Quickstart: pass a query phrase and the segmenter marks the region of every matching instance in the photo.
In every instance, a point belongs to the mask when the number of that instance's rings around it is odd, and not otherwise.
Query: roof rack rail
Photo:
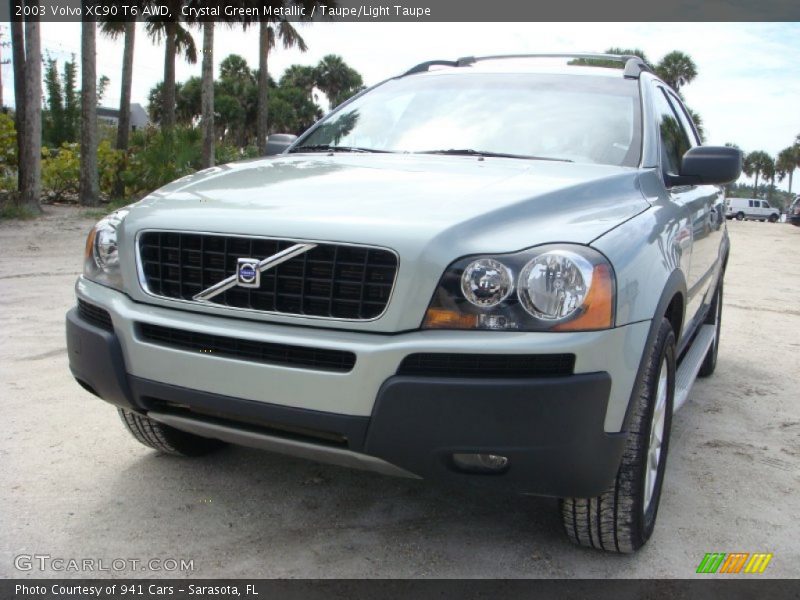
[[[467,66],[473,62],[474,62],[474,58],[466,57],[454,61],[452,60],[433,60],[424,62],[417,65],[405,72],[402,76],[405,76],[421,72],[427,72],[431,66],[439,66],[460,67]]]
[[[475,57],[462,57],[455,61],[449,60],[435,60],[421,63],[406,72],[402,76],[428,71],[430,66],[440,66],[459,67],[468,66],[481,61],[527,58],[570,58],[575,59],[617,61],[624,63],[623,77],[628,78],[638,79],[642,72],[653,72],[650,67],[641,57],[630,55],[622,55],[598,53],[538,53],[534,54],[521,54],[495,55]]]

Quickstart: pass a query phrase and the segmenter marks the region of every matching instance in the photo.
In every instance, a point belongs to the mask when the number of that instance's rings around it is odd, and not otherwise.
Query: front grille
[[[348,372],[354,367],[356,358],[352,352],[261,342],[237,338],[213,335],[154,325],[145,323],[138,323],[139,334],[142,340],[159,345],[215,356],[245,360],[255,362],[329,371]]]
[[[109,331],[113,331],[113,324],[109,312],[101,308],[82,300],[78,300],[78,314],[83,320],[102,329]]]
[[[213,304],[251,310],[341,319],[364,320],[374,319],[383,313],[390,298],[397,268],[397,257],[393,252],[383,249],[333,244],[320,244],[311,250],[262,273],[260,288],[235,287],[209,300]],[[263,259],[294,245],[294,241],[206,234],[173,232],[143,232],[139,239],[140,262],[148,293],[174,299],[190,300],[201,291],[236,273],[237,258]]]
[[[547,377],[569,375],[573,373],[575,358],[573,354],[510,355],[502,354],[463,354],[441,353],[420,353],[409,355],[403,360],[397,372],[398,375],[479,378],[498,377],[496,378]]]

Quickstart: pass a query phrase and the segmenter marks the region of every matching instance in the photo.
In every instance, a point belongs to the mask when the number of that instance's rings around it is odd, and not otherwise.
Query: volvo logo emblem
[[[237,262],[237,284],[242,287],[252,288],[256,288],[260,287],[260,272],[258,269],[259,260],[252,258],[239,258]]]
[[[248,288],[260,288],[260,274],[317,247],[315,243],[297,243],[266,258],[260,260],[255,258],[238,258],[235,274],[231,275],[193,296],[193,300],[200,302],[208,302],[213,298],[237,286]]]

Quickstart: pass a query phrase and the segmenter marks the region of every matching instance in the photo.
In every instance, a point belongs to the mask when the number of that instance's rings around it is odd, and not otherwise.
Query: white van
[[[770,206],[768,202],[760,199],[744,198],[727,198],[726,203],[727,207],[726,218],[731,219],[735,218],[740,221],[746,219],[774,222],[778,221],[780,217],[780,213],[779,209]]]

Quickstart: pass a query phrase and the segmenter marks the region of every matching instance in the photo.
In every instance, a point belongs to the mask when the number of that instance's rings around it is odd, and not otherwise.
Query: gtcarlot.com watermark
[[[20,571],[89,573],[104,572],[128,572],[132,571],[169,572],[189,572],[194,571],[194,560],[181,558],[95,558],[55,557],[48,554],[20,554],[14,557],[14,567]]]

